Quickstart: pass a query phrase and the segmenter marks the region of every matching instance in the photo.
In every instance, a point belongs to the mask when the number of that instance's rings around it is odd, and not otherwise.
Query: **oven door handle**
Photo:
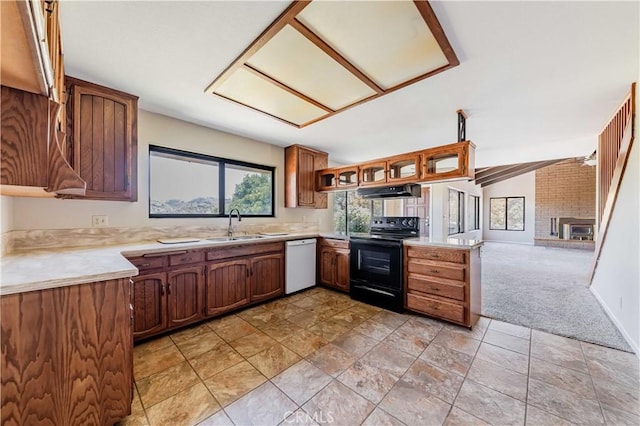
[[[381,290],[363,285],[359,285],[357,284],[352,286],[360,289],[385,295],[394,297],[395,296],[393,293],[382,290]]]
[[[372,239],[356,239],[352,238],[349,242],[353,245],[368,245],[372,246],[391,247],[402,247],[403,244],[402,241],[383,241]]]

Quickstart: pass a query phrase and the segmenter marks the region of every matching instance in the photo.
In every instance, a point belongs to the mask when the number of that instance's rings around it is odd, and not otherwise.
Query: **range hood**
[[[421,197],[421,185],[417,184],[405,184],[403,185],[398,185],[381,187],[367,188],[358,188],[357,193],[360,196],[366,199],[389,198],[396,198]]]

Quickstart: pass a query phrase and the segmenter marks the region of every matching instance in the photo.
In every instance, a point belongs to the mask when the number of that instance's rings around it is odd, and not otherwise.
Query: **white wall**
[[[483,188],[483,240],[488,241],[512,242],[534,245],[535,227],[535,172],[530,172]],[[513,196],[525,196],[525,222],[524,231],[490,230],[490,197],[510,197]]]
[[[13,197],[13,228],[17,230],[84,228],[91,227],[91,215],[108,215],[109,226],[117,227],[140,226],[161,226],[207,224],[224,224],[225,218],[171,219],[148,219],[148,145],[152,144],[272,166],[276,166],[276,218],[246,218],[247,222],[252,223],[280,221],[285,222],[318,222],[321,230],[329,230],[333,228],[332,223],[331,209],[302,209],[284,208],[284,148],[200,126],[146,111],[140,110],[138,117],[138,202],[126,202]]]
[[[610,222],[608,232],[602,249],[600,258],[591,287],[592,291],[636,353],[640,356],[640,245],[640,142],[637,135],[629,158],[618,196]],[[640,120],[636,118],[636,133],[640,127]]]
[[[13,230],[13,198],[6,196],[0,196],[0,232],[2,233],[7,232]]]
[[[450,236],[453,238],[482,239],[482,211],[480,212],[481,216],[481,230],[469,231],[469,204],[468,195],[475,195],[481,197],[480,203],[482,204],[482,190],[480,186],[468,181],[453,181],[434,184],[431,185],[431,202],[430,206],[431,210],[431,238],[435,240],[449,238],[448,233],[448,227],[449,205],[448,200],[449,194],[448,189],[451,188],[461,191],[465,193],[465,232]]]

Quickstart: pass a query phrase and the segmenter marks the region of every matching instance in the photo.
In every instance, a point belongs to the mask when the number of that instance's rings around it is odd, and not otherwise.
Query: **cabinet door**
[[[385,183],[387,179],[386,161],[379,161],[361,165],[359,168],[360,175],[359,180],[361,186],[378,184]]]
[[[410,154],[396,157],[387,161],[388,177],[388,183],[414,182],[420,179],[420,167],[421,163],[420,154]]]
[[[85,198],[111,200],[137,201],[137,97],[79,80],[67,78],[67,86],[71,93],[67,107],[70,117],[68,121],[69,131],[73,148],[73,167],[87,185]]]
[[[340,249],[335,251],[335,285],[340,288],[344,290],[349,290],[350,286],[350,273],[349,250],[344,250]]]
[[[298,202],[298,206],[315,207],[315,153],[300,148],[299,152],[298,183],[299,187]]]
[[[133,278],[134,331],[133,332],[135,338],[140,338],[157,333],[163,330],[167,327],[166,303],[165,292],[166,273],[157,273],[155,274],[142,275]]]
[[[249,280],[250,266],[248,260],[231,260],[233,261],[219,262],[208,265],[206,271],[206,285],[205,296],[206,316],[216,315],[249,303],[250,299],[249,293],[250,291]]]
[[[281,252],[273,254],[256,257],[251,260],[251,267],[250,271],[251,283],[251,294],[250,299],[252,302],[268,298],[283,293],[284,289],[284,256]]]
[[[168,326],[172,327],[181,325],[195,321],[202,317],[203,268],[200,265],[195,267],[172,271],[167,273],[167,293],[168,315]]]
[[[335,253],[334,249],[326,247],[321,247],[320,252],[319,260],[320,278],[320,282],[327,285],[335,285],[334,273],[334,269]]]

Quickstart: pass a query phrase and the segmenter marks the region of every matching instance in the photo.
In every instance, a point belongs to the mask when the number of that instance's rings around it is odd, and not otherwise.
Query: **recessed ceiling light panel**
[[[411,84],[460,64],[428,2],[424,0],[375,2],[344,1],[336,2],[316,1],[310,2],[295,2],[219,76],[214,81],[206,91],[265,113],[298,127],[304,127],[354,106]]]

